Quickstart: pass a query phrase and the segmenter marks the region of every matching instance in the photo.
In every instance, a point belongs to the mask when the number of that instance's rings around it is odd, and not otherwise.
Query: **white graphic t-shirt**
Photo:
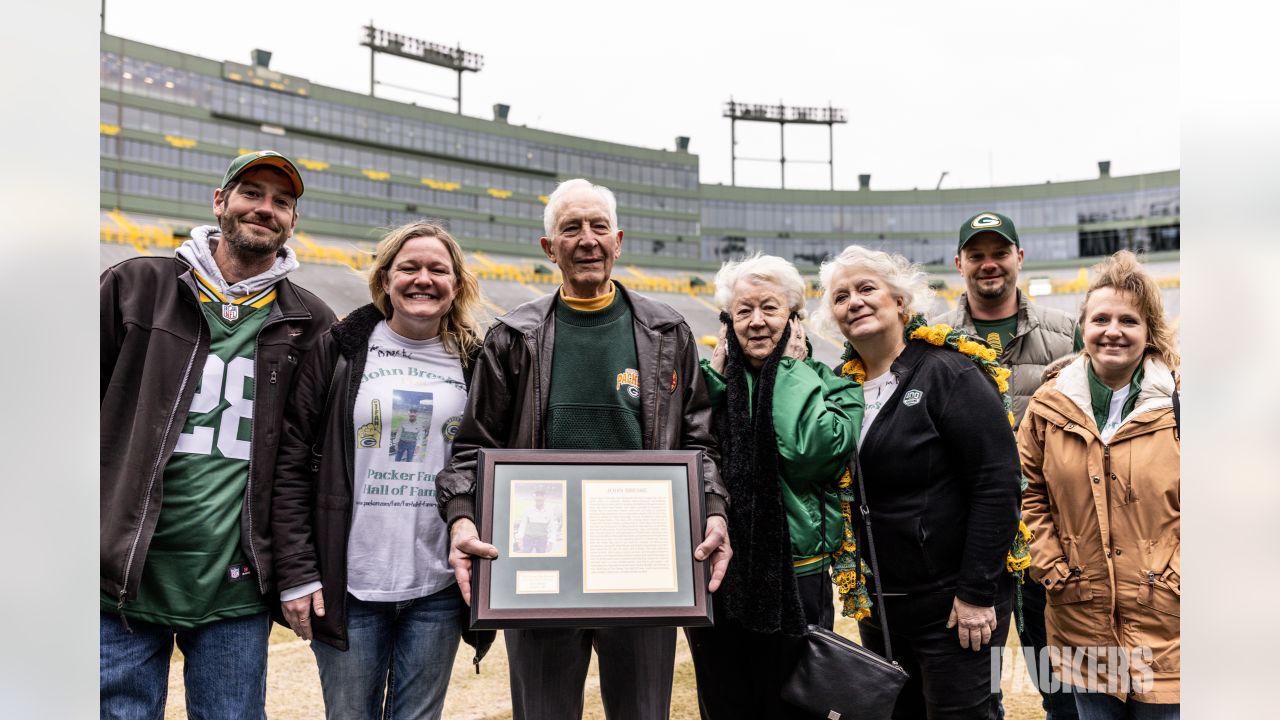
[[[860,449],[874,420],[884,405],[894,393],[899,383],[896,375],[892,372],[887,372],[877,378],[863,382],[863,388],[865,408],[858,443]]]
[[[373,331],[354,410],[355,430],[353,516],[348,546],[348,592],[364,601],[396,602],[427,596],[455,582],[448,560],[448,531],[438,513],[435,496],[435,477],[448,461],[467,398],[460,360],[445,349],[439,338],[419,342],[398,335],[383,321]]]

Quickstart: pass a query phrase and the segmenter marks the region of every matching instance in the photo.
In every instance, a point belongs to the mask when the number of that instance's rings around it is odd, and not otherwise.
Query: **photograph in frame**
[[[706,586],[710,576],[706,561],[694,561],[693,552],[705,534],[706,515],[700,451],[683,450],[595,451],[484,449],[477,457],[476,519],[481,539],[500,548],[496,559],[477,558],[472,570],[472,629],[534,627],[691,626],[712,624],[712,609]]]
[[[511,485],[510,502],[512,525],[507,557],[566,557],[566,548],[564,531],[564,510],[566,506],[566,483],[562,480],[512,480]]]

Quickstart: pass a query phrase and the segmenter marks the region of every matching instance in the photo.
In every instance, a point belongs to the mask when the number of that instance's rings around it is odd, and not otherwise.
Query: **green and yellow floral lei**
[[[853,481],[847,468],[838,483],[838,493],[844,524],[843,540],[840,548],[832,553],[833,583],[838,587],[842,605],[842,615],[860,620],[870,616],[871,603],[864,576],[871,573],[864,562],[860,562],[859,572],[854,572],[855,543],[853,508],[857,500],[853,488]],[[983,341],[971,337],[962,331],[945,324],[928,325],[922,313],[911,317],[904,330],[904,341],[922,341],[937,346],[950,348],[968,357],[993,379],[997,386],[1010,426],[1014,424],[1009,387],[1010,370],[999,365],[997,352]],[[1020,587],[1031,561],[1029,547],[1031,532],[1021,520],[1007,555],[1006,568],[1016,581],[1018,629],[1023,630]],[[847,342],[840,374],[861,385],[866,379],[865,367]],[[1023,477],[1022,484],[1024,490],[1026,481]]]

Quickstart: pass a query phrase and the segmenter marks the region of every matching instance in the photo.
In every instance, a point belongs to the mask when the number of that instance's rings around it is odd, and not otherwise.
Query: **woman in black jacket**
[[[886,607],[875,607],[860,628],[865,645],[883,654],[880,623],[888,620],[894,657],[911,676],[893,713],[896,718],[995,718],[997,699],[991,688],[991,660],[986,648],[1002,649],[1007,635],[1014,591],[1005,564],[1017,528],[1021,473],[1008,413],[1007,371],[995,364],[994,350],[945,326],[925,326],[922,313],[931,299],[924,273],[902,256],[851,246],[820,269],[824,292],[820,313],[847,341],[842,373],[863,385],[865,410],[858,443]]]
[[[448,533],[434,503],[434,477],[448,460],[466,400],[470,370],[480,342],[475,314],[482,301],[477,279],[465,268],[460,246],[442,227],[428,223],[413,223],[394,230],[379,243],[368,279],[373,302],[352,312],[322,336],[300,370],[285,416],[272,505],[272,529],[283,617],[301,638],[312,639],[328,717],[439,718],[466,614],[448,559]],[[477,663],[492,638],[491,633],[477,646]]]

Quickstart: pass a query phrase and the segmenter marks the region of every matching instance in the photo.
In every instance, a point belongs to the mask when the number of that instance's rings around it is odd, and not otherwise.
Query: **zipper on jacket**
[[[1104,444],[1104,478],[1109,489],[1112,482],[1119,479],[1111,472],[1110,444]],[[1123,488],[1123,499],[1126,504],[1132,501],[1132,485]]]
[[[118,603],[118,608],[123,619],[123,607],[127,593],[132,566],[150,505],[150,496],[160,470],[164,450],[180,403],[190,377],[195,358],[199,351],[200,341],[203,336],[204,320],[200,317],[197,327],[197,337],[183,374],[173,406],[161,438],[144,497],[144,502],[138,526],[127,557]]]
[[[254,543],[253,505],[252,498],[254,471],[254,441],[259,425],[256,421],[258,414],[260,398],[255,381],[251,418],[251,433],[248,471],[244,494],[245,510],[248,526],[248,542],[251,559],[260,593],[266,596],[267,592],[262,567],[258,560]],[[261,345],[261,334],[270,326],[287,320],[282,311],[281,316],[272,320],[269,316],[260,327],[255,337],[254,356],[255,366],[259,358],[259,349]],[[269,374],[269,384],[277,384],[277,372],[274,365]]]
[[[1103,447],[1104,471],[1103,469],[1104,479],[1108,488],[1108,509],[1110,506],[1110,490],[1112,478],[1110,456],[1110,448],[1109,444],[1104,444]]]
[[[1103,486],[1105,489],[1106,511],[1109,517],[1110,516],[1112,504],[1112,485],[1110,467],[1110,445],[1103,443],[1103,458],[1104,462],[1103,473]],[[1111,558],[1111,529],[1108,524],[1107,531],[1106,554],[1107,558]]]
[[[119,593],[117,608],[122,623],[126,631],[132,634],[132,630],[123,609],[125,602],[125,596],[127,591],[126,587],[122,587]]]
[[[1154,604],[1155,573],[1149,570],[1147,572],[1148,600],[1148,604]]]
[[[660,334],[658,338],[657,353],[657,362],[654,395],[654,411],[655,415],[653,433],[651,440],[651,449],[659,449],[660,440],[663,436],[663,423],[664,415],[662,411],[663,384],[662,362],[665,337]],[[672,370],[674,374],[675,368],[673,360]]]
[[[257,584],[262,595],[267,594],[262,567],[258,560],[254,543],[252,489],[253,484],[254,452],[253,438],[257,433],[258,424],[256,421],[259,405],[256,379],[251,423],[253,428],[251,433],[248,473],[245,489],[246,514],[248,523],[248,541],[251,562],[257,577]],[[287,316],[282,307],[280,316],[273,319],[269,316],[260,327],[255,337],[254,360],[256,366],[259,356],[261,334],[270,326],[292,320],[307,320],[313,317],[308,311]],[[269,383],[274,384],[278,381],[274,366],[269,376]],[[286,353],[286,357],[292,357],[291,353]]]
[[[531,439],[534,448],[546,447],[539,433],[539,416],[542,405],[542,387],[540,347],[539,339],[526,334],[524,338],[533,361],[534,402],[530,412],[532,432]]]
[[[341,419],[343,438],[341,450],[342,461],[348,477],[352,479],[351,487],[354,495],[354,452],[355,444],[354,407],[358,394],[361,380],[357,372],[357,366],[352,358],[347,358],[346,396],[341,401],[342,412]],[[354,509],[354,496],[346,511],[346,536],[349,541],[353,521]],[[344,562],[344,574],[350,574],[345,571],[347,566]],[[368,340],[364,353],[368,353]],[[342,580],[345,589],[346,577]]]

